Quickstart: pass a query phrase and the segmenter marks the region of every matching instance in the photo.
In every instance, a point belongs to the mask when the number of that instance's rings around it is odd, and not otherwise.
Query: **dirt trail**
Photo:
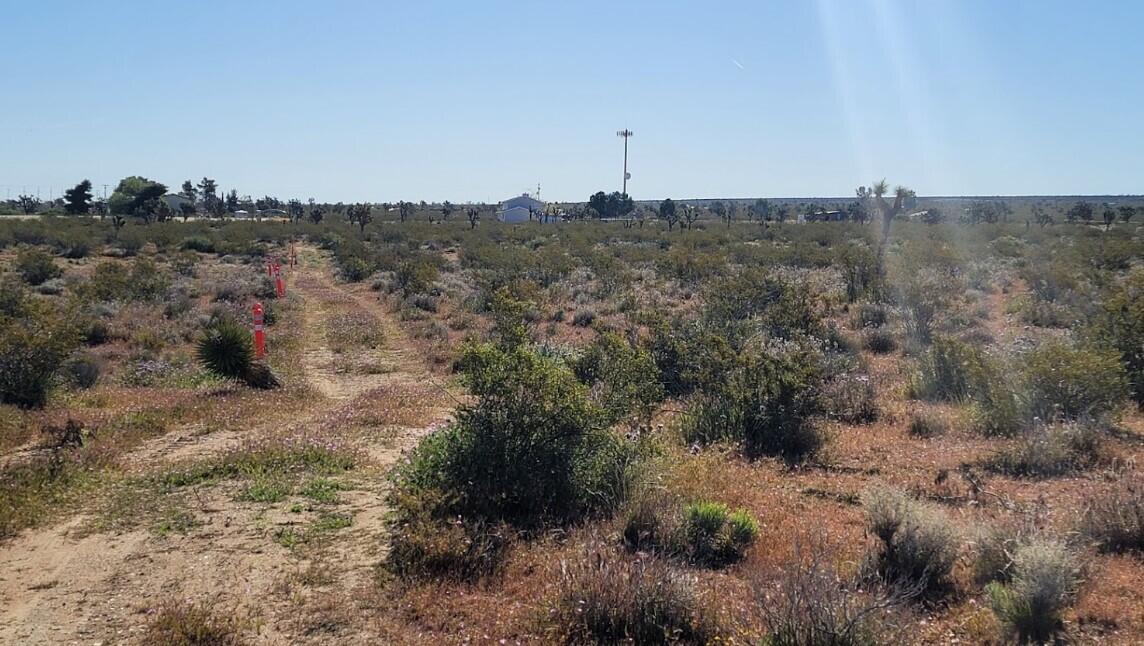
[[[370,636],[351,620],[319,610],[314,620],[301,610],[323,599],[354,598],[354,591],[369,585],[380,556],[384,481],[377,476],[424,433],[427,425],[391,425],[385,442],[366,447],[375,465],[352,480],[352,490],[340,492],[337,513],[352,515],[352,525],[318,544],[293,552],[270,537],[301,525],[299,518],[278,506],[234,502],[234,486],[225,484],[193,491],[196,527],[185,533],[158,536],[142,528],[115,535],[82,533],[85,517],[80,515],[56,526],[32,531],[0,547],[0,643],[41,644],[135,642],[147,622],[146,610],[165,598],[215,600],[228,609],[257,608],[258,643],[353,643],[370,641]],[[319,395],[302,416],[275,415],[248,430],[200,434],[194,429],[177,429],[133,452],[128,461],[144,472],[160,465],[217,455],[249,438],[301,428],[324,428],[323,424],[352,413],[389,389],[423,388],[431,378],[395,320],[371,294],[335,283],[325,260],[313,249],[302,249],[302,266],[287,279],[303,300],[304,340],[301,356],[306,383]],[[341,358],[330,348],[326,333],[328,320],[351,305],[375,318],[385,341],[377,351],[386,371],[370,375],[343,369]],[[446,406],[433,406],[417,415],[439,422],[450,414]]]

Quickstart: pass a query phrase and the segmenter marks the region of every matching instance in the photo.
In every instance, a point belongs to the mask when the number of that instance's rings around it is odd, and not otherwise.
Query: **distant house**
[[[518,197],[511,198],[500,203],[497,210],[497,220],[508,223],[520,223],[532,221],[547,222],[557,222],[559,217],[544,214],[545,203],[532,197],[526,193]]]

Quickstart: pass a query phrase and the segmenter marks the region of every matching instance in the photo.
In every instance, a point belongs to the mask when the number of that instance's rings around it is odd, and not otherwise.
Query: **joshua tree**
[[[884,178],[868,189],[864,187],[859,187],[857,194],[859,198],[872,201],[879,212],[881,219],[881,237],[878,252],[879,262],[884,256],[894,218],[900,214],[905,203],[916,195],[913,191],[903,186],[896,187],[894,191],[894,200],[892,204],[888,203],[885,197],[889,190],[889,186]]]
[[[478,209],[471,207],[466,209],[466,214],[472,230],[479,224],[480,218],[480,213]]]

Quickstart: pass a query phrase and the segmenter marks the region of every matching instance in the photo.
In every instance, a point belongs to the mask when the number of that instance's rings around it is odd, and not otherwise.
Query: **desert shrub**
[[[492,523],[503,521],[523,527],[539,527],[549,522],[565,522],[592,513],[610,511],[624,499],[638,459],[633,448],[604,428],[604,414],[589,402],[586,389],[563,362],[542,356],[524,346],[505,348],[492,345],[470,345],[463,351],[459,366],[476,402],[459,408],[454,423],[425,437],[393,476],[395,484],[390,496],[394,509],[395,536],[408,519],[424,512],[440,523],[458,517]]]
[[[1131,551],[1144,552],[1144,481],[1137,479],[1124,481],[1118,488],[1102,496],[1090,500],[1081,523],[1081,532],[1104,552],[1121,553]]]
[[[609,552],[597,552],[563,565],[559,596],[553,610],[553,617],[562,641],[571,644],[613,644],[620,643],[649,644],[709,644],[718,632],[714,621],[705,610],[695,590],[696,580],[653,558],[625,558]]]
[[[976,583],[983,585],[996,581],[1006,583],[1011,580],[1014,572],[1013,557],[1019,547],[1029,543],[1037,533],[1033,526],[1009,521],[1000,521],[979,528],[973,541],[973,578]]]
[[[1119,407],[1128,396],[1128,383],[1118,355],[1113,352],[1081,347],[1060,341],[1048,341],[1025,355],[1022,382],[1028,394],[1028,416],[1045,420],[1063,419],[1074,420],[1084,417],[1103,418]]]
[[[11,404],[25,408],[39,407],[44,404],[65,359],[79,343],[79,333],[70,315],[46,304],[33,301],[17,294],[10,303],[5,304],[6,312],[0,312],[0,403]]]
[[[1046,643],[1063,628],[1060,614],[1074,599],[1079,580],[1079,569],[1072,551],[1061,542],[1044,539],[1035,539],[1016,547],[1012,557],[1012,574],[1009,582],[1005,583],[995,581],[987,586],[991,606],[996,616],[1018,642],[1038,644]]]
[[[703,444],[727,440],[740,443],[748,457],[770,456],[780,457],[789,462],[798,462],[814,454],[826,440],[814,417],[822,410],[819,390],[821,383],[820,360],[812,351],[797,347],[780,349],[768,348],[746,352],[738,356],[720,381],[713,380],[709,388],[696,396],[688,410],[683,423],[684,438],[689,442]]]
[[[916,501],[899,492],[886,489],[873,489],[864,496],[867,528],[880,542],[868,556],[863,568],[867,575],[887,585],[930,598],[942,595],[949,591],[951,584],[950,576],[958,553],[958,537],[953,525],[940,511]]]
[[[614,333],[606,332],[599,335],[573,364],[573,369],[578,379],[589,387],[591,399],[605,411],[610,422],[616,422],[633,415],[637,421],[645,423],[649,421],[656,406],[664,398],[664,391],[658,380],[658,374],[652,357],[646,350],[630,344]]]
[[[370,276],[373,272],[373,267],[365,259],[355,256],[351,256],[338,260],[338,267],[341,278],[347,282],[361,282]]]
[[[240,646],[247,642],[241,637],[249,622],[232,612],[219,613],[210,603],[167,602],[154,613],[149,620],[143,642],[149,644],[162,644],[170,646]]]
[[[917,412],[911,415],[911,419],[907,429],[908,434],[913,437],[924,438],[930,438],[945,435],[949,430],[949,422],[943,417],[933,413],[923,412]]]
[[[462,519],[452,522],[443,522],[432,514],[432,510],[440,505],[440,501],[430,501],[425,498],[435,494],[427,493],[421,497],[402,501],[397,505],[403,514],[401,527],[391,535],[387,564],[393,574],[406,581],[429,578],[459,581],[475,581],[495,573],[502,562],[509,543],[512,529],[502,523],[494,524],[478,519]]]
[[[80,336],[84,344],[91,346],[96,346],[107,342],[111,336],[111,332],[109,324],[100,318],[93,317],[82,320],[80,324]]]
[[[196,343],[196,354],[199,361],[209,372],[225,378],[237,379],[254,388],[269,389],[278,387],[280,383],[268,366],[254,361],[254,350],[250,331],[226,316],[212,322],[204,331]]]
[[[438,298],[427,294],[417,294],[407,298],[407,303],[420,310],[427,312],[436,312],[438,308]]]
[[[98,380],[101,372],[101,366],[97,358],[89,354],[81,354],[71,358],[64,364],[63,369],[67,382],[75,388],[84,389],[93,387]]]
[[[216,322],[205,330],[197,345],[197,357],[206,369],[222,377],[240,379],[248,372],[253,361],[253,347],[250,332],[244,327],[232,321],[224,319]]]
[[[877,419],[879,412],[876,391],[868,376],[863,374],[844,373],[829,380],[825,383],[822,397],[826,413],[831,417],[849,424],[864,424],[872,422]]]
[[[41,285],[47,281],[60,276],[63,272],[55,263],[53,257],[45,252],[35,249],[21,251],[17,256],[14,266],[16,270],[27,283],[34,286]]]
[[[1139,408],[1144,409],[1144,268],[1137,268],[1122,283],[1111,288],[1101,304],[1089,335],[1097,342],[1118,352],[1122,363],[1126,370],[1133,397]]]
[[[962,401],[974,394],[978,386],[985,377],[986,366],[984,357],[978,350],[966,344],[951,338],[940,337],[934,339],[932,346],[919,360],[917,369],[910,383],[910,394],[913,398],[931,401]]]
[[[398,286],[406,296],[417,294],[423,294],[429,291],[438,274],[436,266],[425,259],[412,259],[399,263],[394,275]]]
[[[687,557],[690,562],[712,567],[719,567],[742,560],[745,551],[757,537],[759,532],[758,524],[746,510],[740,509],[731,512],[724,504],[711,502],[695,502],[684,509],[682,528]]]
[[[1024,433],[1015,445],[1001,451],[986,461],[986,467],[993,471],[1016,477],[1050,477],[1062,475],[1091,467],[1097,462],[1100,442],[1100,432],[1090,423],[1055,423],[1051,424],[1038,424]]]
[[[886,354],[896,351],[898,346],[893,334],[887,330],[881,329],[873,329],[864,333],[862,338],[863,344],[863,348],[875,354]]]
[[[591,310],[581,310],[576,312],[573,317],[572,324],[578,327],[589,327],[597,320],[597,314]]]
[[[892,642],[893,624],[885,614],[899,602],[892,596],[871,591],[861,592],[859,582],[848,581],[818,553],[807,559],[800,558],[783,569],[774,581],[757,581],[754,585],[758,605],[766,624],[767,634],[762,643],[768,646],[871,646]]]
[[[98,264],[92,272],[92,276],[77,289],[82,296],[91,301],[103,302],[112,301],[145,301],[158,299],[164,295],[168,287],[168,279],[152,260],[144,258],[138,258],[131,263],[130,269],[124,263],[106,262]]]
[[[186,251],[192,251],[204,253],[215,253],[215,247],[214,242],[205,236],[190,236],[182,240],[179,246],[180,249]]]
[[[170,299],[164,304],[163,311],[164,317],[168,319],[175,319],[191,311],[194,307],[194,302],[187,294],[177,294]]]
[[[854,326],[858,328],[879,328],[885,325],[888,320],[888,312],[886,306],[876,303],[861,303],[854,308]]]
[[[790,339],[803,335],[825,336],[821,317],[816,311],[812,294],[787,280],[752,268],[716,282],[706,294],[701,318],[707,325],[722,329],[723,333],[731,334],[741,329],[750,337],[761,331],[774,338]],[[750,321],[751,325],[747,327],[740,324]]]

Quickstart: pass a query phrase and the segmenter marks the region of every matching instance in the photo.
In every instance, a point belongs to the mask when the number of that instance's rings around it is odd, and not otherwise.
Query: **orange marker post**
[[[273,266],[273,271],[275,282],[276,298],[283,298],[285,291],[283,282],[281,276],[280,265],[276,263]]]
[[[262,305],[256,301],[252,308],[254,333],[255,359],[262,359],[265,354],[265,345],[263,309]]]
[[[266,265],[267,273],[268,277],[274,278],[273,277],[273,262],[271,261],[267,261]]]

